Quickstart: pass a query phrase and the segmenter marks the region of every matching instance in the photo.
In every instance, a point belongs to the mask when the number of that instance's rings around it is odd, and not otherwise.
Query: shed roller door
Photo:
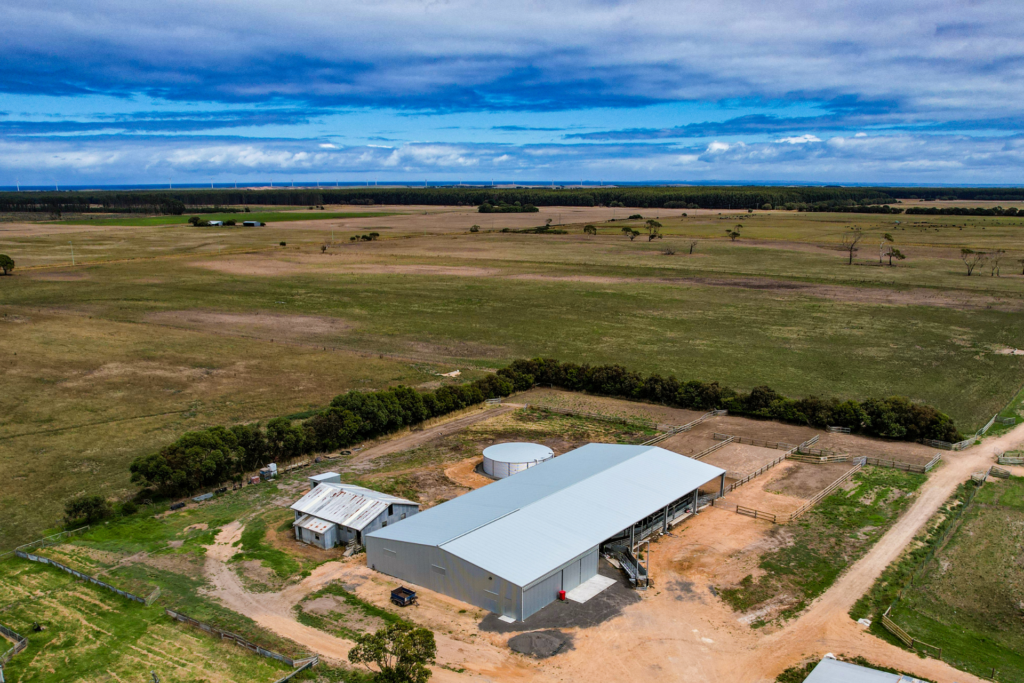
[[[563,569],[562,574],[562,590],[569,591],[580,585],[581,581],[581,561],[577,560],[572,563]]]

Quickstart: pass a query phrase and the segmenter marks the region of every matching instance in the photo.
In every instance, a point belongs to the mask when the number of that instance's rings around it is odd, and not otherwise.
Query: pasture
[[[428,386],[450,369],[476,374],[517,357],[547,355],[578,362],[619,363],[633,369],[721,383],[744,391],[763,383],[793,397],[810,395],[861,398],[903,393],[952,415],[963,432],[975,430],[1008,403],[1024,384],[1024,357],[1012,353],[1024,333],[1023,218],[545,207],[533,214],[477,214],[473,208],[376,207],[360,218],[338,206],[323,212],[282,212],[304,218],[259,228],[204,228],[119,217],[114,225],[0,223],[0,250],[17,261],[14,277],[0,278],[0,336],[3,340],[0,462],[16,484],[0,494],[0,548],[33,538],[58,521],[63,500],[78,493],[130,494],[126,463],[200,426],[262,420],[312,409],[345,390],[403,384]],[[963,247],[999,254],[999,278],[987,263],[968,278],[959,253]],[[887,232],[907,258],[893,267],[879,264],[879,245]],[[626,238],[622,226],[645,232],[645,219],[661,222],[661,239]],[[852,266],[839,245],[855,227],[864,234]],[[543,225],[548,219],[566,235],[511,232]],[[374,242],[350,239],[378,231]],[[597,236],[583,234],[584,225],[595,225]]]

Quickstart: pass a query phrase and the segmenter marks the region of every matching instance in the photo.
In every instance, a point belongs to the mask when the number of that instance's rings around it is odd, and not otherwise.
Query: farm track
[[[810,651],[832,651],[866,655],[869,660],[910,671],[940,681],[979,681],[983,680],[934,659],[921,659],[915,654],[888,644],[865,632],[848,614],[856,601],[868,591],[887,566],[894,562],[961,483],[969,479],[972,473],[990,467],[995,451],[1011,450],[1024,442],[1024,425],[1020,425],[1006,434],[956,455],[951,454],[941,467],[934,471],[919,491],[917,498],[900,520],[875,544],[873,548],[797,619],[779,631],[765,638],[746,659],[749,670],[760,670],[771,678],[744,678],[750,681],[770,680],[777,674]]]

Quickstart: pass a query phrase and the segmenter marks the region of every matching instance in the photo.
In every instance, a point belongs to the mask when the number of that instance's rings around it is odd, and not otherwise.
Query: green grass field
[[[169,683],[193,683],[198,680],[272,682],[284,676],[291,668],[275,660],[261,657],[172,621],[159,606],[144,606],[92,585],[73,581],[70,576],[56,569],[18,559],[0,562],[0,592],[7,607],[0,615],[0,622],[29,639],[29,647],[14,657],[4,670],[6,680],[16,683],[55,681],[111,682],[152,680],[149,672],[156,672],[160,679]],[[35,633],[33,623],[41,623],[45,630]]]
[[[977,494],[959,529],[928,565],[925,573],[894,607],[891,618],[915,638],[942,649],[943,659],[960,669],[988,678],[993,668],[998,672],[996,680],[1014,683],[1024,682],[1024,629],[1021,624],[1024,600],[1024,575],[1021,570],[1021,549],[1024,545],[1024,478],[1017,477],[1006,480],[990,479]]]
[[[7,354],[0,356],[0,462],[16,484],[0,493],[0,513],[13,522],[0,528],[0,549],[33,538],[57,522],[63,499],[93,490],[116,497],[130,493],[125,466],[134,456],[160,448],[185,430],[309,411],[347,389],[433,382],[438,371],[500,366],[516,357],[546,355],[579,362],[620,363],[634,369],[722,383],[744,391],[765,383],[786,394],[861,398],[899,393],[931,404],[953,416],[964,431],[973,431],[1006,406],[1024,385],[1024,357],[1002,353],[1024,337],[1024,296],[1016,259],[1024,257],[1023,218],[902,217],[898,230],[888,216],[764,212],[680,217],[681,211],[659,211],[665,239],[628,241],[618,230],[629,221],[608,221],[614,210],[594,210],[600,235],[585,236],[581,224],[567,224],[568,235],[501,234],[501,225],[531,227],[558,213],[486,216],[452,208],[441,212],[360,219],[354,225],[286,223],[264,230],[194,228],[187,225],[122,227],[39,225],[0,230],[0,249],[18,262],[14,277],[0,278],[0,331]],[[1002,277],[965,275],[958,248],[1004,249]],[[878,239],[888,230],[909,258],[896,268],[877,265]],[[853,267],[835,247],[851,226],[867,232]],[[351,245],[348,237],[378,229],[388,239]],[[732,243],[723,231],[740,223],[742,238]],[[82,265],[70,267],[70,240]],[[470,222],[480,222],[483,233],[467,234]],[[377,357],[385,352],[423,362]]]

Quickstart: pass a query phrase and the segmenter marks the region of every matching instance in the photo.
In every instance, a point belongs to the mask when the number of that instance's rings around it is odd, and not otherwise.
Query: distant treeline
[[[138,191],[0,192],[0,211],[39,212],[144,212],[179,214],[194,207],[250,205],[254,206],[285,205],[309,206],[329,204],[350,204],[502,206],[620,206],[650,208],[758,209],[771,208],[798,210],[843,211],[850,207],[891,205],[902,199],[1008,201],[1024,201],[1024,189],[990,188],[944,188],[784,187],[748,186],[722,187],[607,187],[570,189],[435,187],[422,188],[378,187],[356,188],[281,188],[256,190],[238,189],[197,189]]]
[[[730,413],[818,427],[842,426],[863,434],[903,440],[936,439],[955,442],[961,439],[952,419],[930,406],[917,404],[904,397],[871,398],[862,402],[812,397],[796,400],[787,398],[767,386],[760,386],[745,394],[720,385],[716,382],[686,381],[654,374],[645,376],[617,365],[593,366],[563,363],[553,359],[516,360],[499,373],[515,382],[517,387],[539,383],[570,390],[640,400],[694,410],[727,409]]]
[[[606,187],[580,189],[431,187],[427,188],[282,188],[255,190],[239,189],[197,189],[137,191],[0,192],[0,211],[41,212],[142,212],[178,214],[196,207],[250,205],[254,206],[348,204],[428,205],[501,206],[620,206],[649,208],[760,209],[767,207],[796,210],[841,211],[857,206],[879,206],[897,203],[899,199],[1005,201],[1024,201],[1024,188],[952,188],[774,187],[754,186],[708,187]]]
[[[859,402],[817,398],[791,400],[766,387],[757,387],[746,395],[717,384],[635,373],[617,365],[593,366],[564,363],[551,359],[517,360],[494,375],[462,385],[441,387],[429,393],[402,386],[375,392],[351,392],[336,397],[327,408],[300,422],[281,417],[269,421],[265,428],[259,424],[214,427],[185,434],[161,451],[136,458],[130,465],[131,480],[161,495],[183,495],[216,485],[273,462],[280,462],[311,453],[336,450],[495,398],[544,383],[570,390],[640,400],[694,410],[728,409],[732,413],[813,426],[839,425],[860,433],[905,440],[928,438],[957,442],[960,437],[952,420],[932,407],[916,404],[901,396]]]
[[[906,209],[906,215],[945,215],[968,216],[1013,216],[1024,215],[1024,211],[1018,212],[1018,209],[1014,207],[1007,208],[997,207],[990,208],[976,207],[972,208],[964,207],[913,207]]]

